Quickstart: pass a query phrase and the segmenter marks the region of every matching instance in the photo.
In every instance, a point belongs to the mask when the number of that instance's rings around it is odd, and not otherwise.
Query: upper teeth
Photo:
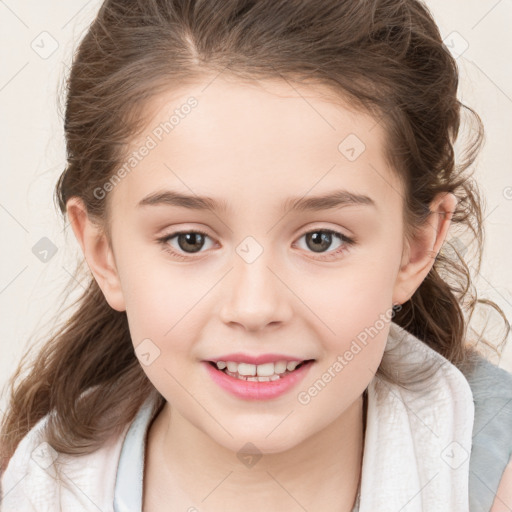
[[[229,372],[236,373],[245,376],[271,376],[275,374],[282,374],[287,370],[292,371],[303,361],[292,361],[288,362],[284,361],[273,362],[257,365],[245,363],[240,363],[229,361],[216,361],[217,368],[221,370],[227,368]]]

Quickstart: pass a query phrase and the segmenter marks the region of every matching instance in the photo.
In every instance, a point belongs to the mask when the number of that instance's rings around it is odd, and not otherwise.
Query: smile
[[[307,361],[284,361],[270,362],[258,365],[246,363],[240,363],[232,361],[218,361],[214,363],[219,370],[232,377],[242,380],[254,382],[265,382],[277,380],[291,373]]]
[[[203,364],[212,380],[222,389],[239,398],[251,400],[266,400],[278,397],[289,391],[305,378],[315,361],[311,359],[302,361],[281,361],[266,363],[259,365],[229,361],[205,361]]]

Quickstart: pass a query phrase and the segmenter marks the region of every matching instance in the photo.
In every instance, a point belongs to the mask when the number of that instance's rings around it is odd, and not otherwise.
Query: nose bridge
[[[224,322],[229,323],[233,322],[241,324],[247,328],[257,330],[263,328],[266,324],[284,321],[289,313],[289,307],[287,303],[286,288],[276,275],[273,263],[275,259],[273,251],[265,248],[253,237],[247,237],[235,249],[236,253],[233,259],[233,268],[228,280],[226,298],[222,308],[222,318]]]

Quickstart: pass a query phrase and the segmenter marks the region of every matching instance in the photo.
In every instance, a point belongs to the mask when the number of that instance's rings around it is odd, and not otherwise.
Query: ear
[[[69,199],[66,204],[68,217],[76,238],[81,248],[87,263],[94,277],[110,306],[117,311],[124,311],[126,310],[119,278],[115,263],[113,252],[106,235],[99,225],[91,220],[87,214],[87,210],[82,200],[78,197],[74,196]]]
[[[430,205],[430,213],[423,225],[418,228],[412,240],[406,241],[406,246],[402,256],[401,266],[395,282],[393,297],[393,304],[402,304],[409,300],[426,277],[434,264],[437,255],[446,237],[457,202],[457,198],[451,193],[442,192],[436,196]]]

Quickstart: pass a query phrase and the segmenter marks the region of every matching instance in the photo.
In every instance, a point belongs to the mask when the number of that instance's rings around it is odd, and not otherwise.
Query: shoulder
[[[2,512],[26,512],[30,511],[49,512],[60,508],[64,510],[96,511],[99,509],[105,512],[112,511],[112,500],[118,461],[122,444],[128,425],[121,435],[110,438],[101,448],[89,454],[81,455],[69,455],[55,451],[46,440],[45,429],[50,415],[46,415],[21,440],[0,479],[0,501],[2,505]]]
[[[512,457],[503,474],[490,512],[503,512],[512,510]]]
[[[491,397],[508,397],[512,396],[512,373],[511,373],[487,360],[482,354],[474,353],[473,357],[474,365],[469,369],[463,372],[471,387],[476,398]]]
[[[496,512],[503,510],[510,510],[512,501],[512,374],[490,362],[482,356],[478,354],[474,367],[469,371],[463,372],[472,390],[475,409],[472,449],[470,463],[470,477],[471,501],[475,509]],[[508,508],[502,504],[507,503]]]
[[[500,439],[507,453],[505,454],[507,463],[512,453],[512,374],[492,363],[480,355],[475,355],[475,365],[469,371],[465,371],[464,374],[470,386],[473,396],[473,400],[475,405],[474,438],[484,439],[493,438],[499,443]]]

